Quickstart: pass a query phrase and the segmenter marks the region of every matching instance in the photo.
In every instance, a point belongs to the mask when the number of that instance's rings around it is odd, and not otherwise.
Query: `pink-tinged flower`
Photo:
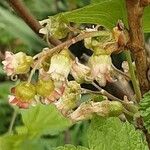
[[[15,88],[14,86],[11,90],[12,95],[9,95],[9,102],[10,104],[18,106],[20,108],[27,108],[31,105],[34,100],[35,94],[36,94],[36,90],[34,86],[35,85],[33,85],[30,83],[24,82],[19,83]]]
[[[107,82],[108,80],[108,82],[112,82],[114,81],[111,76],[110,73],[112,70],[111,65],[112,61],[111,63],[111,59],[110,55],[94,55],[92,56],[91,56],[88,63],[91,69],[91,77],[92,79],[97,81],[98,82],[100,86],[105,86]]]
[[[9,102],[10,104],[18,106],[20,108],[24,108],[25,109],[29,108],[30,103],[26,102],[23,102],[15,97],[16,96],[10,95],[7,97],[9,98]]]
[[[32,65],[33,60],[31,56],[27,56],[25,53],[21,52],[14,54],[12,52],[6,51],[5,56],[5,60],[3,61],[2,62],[4,66],[4,68],[3,66],[4,70],[7,74],[9,76],[16,74],[22,74],[27,73],[30,69],[31,63]]]
[[[61,50],[61,53],[53,55],[51,59],[50,66],[48,73],[49,73],[54,81],[64,81],[62,82],[66,81],[67,78],[69,74],[71,67],[71,61],[69,56],[67,50],[63,50],[62,52]]]
[[[59,101],[55,103],[55,104],[59,111],[60,110],[62,113],[62,114],[66,115],[68,112],[69,111],[76,107],[81,95],[81,89],[80,84],[79,84],[75,81],[69,81],[65,88],[64,92],[62,96],[59,100]]]
[[[40,79],[37,83],[36,88],[37,94],[42,98],[41,101],[42,103],[47,104],[51,103],[58,100],[62,95],[64,90],[64,85],[62,84],[58,86],[56,86],[56,84],[51,79],[45,80]]]
[[[58,100],[63,94],[66,84],[65,82],[53,80],[52,79],[50,75],[50,74],[45,71],[43,70],[45,69],[40,69],[39,72],[39,81],[41,82],[38,82],[36,87],[37,93],[41,98],[41,100],[40,101],[45,104],[49,104],[54,102]]]
[[[76,82],[81,83],[83,83],[84,82],[86,77],[88,76],[90,72],[90,68],[89,67],[84,65],[80,63],[79,62],[78,58],[76,56],[76,58],[72,65],[71,72],[72,75],[76,81]]]
[[[55,84],[57,83],[54,83],[55,87],[53,91],[46,97],[45,98],[43,102],[46,104],[50,104],[51,103],[56,102],[61,98],[64,93],[64,92],[66,85],[65,83],[61,83],[58,87],[58,85]]]

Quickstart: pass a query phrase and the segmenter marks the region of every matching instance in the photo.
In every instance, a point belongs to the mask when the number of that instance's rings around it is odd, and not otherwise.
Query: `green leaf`
[[[47,146],[43,144],[41,140],[37,138],[31,139],[27,136],[29,135],[5,135],[1,137],[0,138],[0,150],[45,150],[45,146]]]
[[[56,150],[90,150],[88,148],[80,146],[75,147],[75,146],[68,144],[68,145],[57,147]]]
[[[16,136],[5,135],[1,137],[0,138],[0,150],[19,150],[18,145],[19,147],[20,143],[24,142],[22,141],[25,140],[25,136],[24,135]]]
[[[145,127],[147,128],[150,133],[150,92],[149,92],[145,94],[144,94],[143,98],[140,102],[140,109],[141,115],[143,118]]]
[[[34,107],[30,107],[30,108],[26,110],[22,110],[21,112],[23,121],[25,126],[27,127],[29,134],[34,134],[32,135],[38,136],[44,134],[54,134],[58,133],[58,132],[63,130],[70,126],[71,124],[68,119],[64,118],[56,109],[55,106],[51,105],[46,105],[38,104],[38,105]]]
[[[90,126],[88,130],[88,136],[89,148],[92,150],[148,150],[148,148],[146,145],[142,135],[140,132],[135,130],[134,126],[128,123],[129,122],[124,123],[122,122],[117,118],[107,118],[109,119],[103,118],[97,118],[93,119]]]
[[[68,12],[64,14],[69,21],[77,23],[86,23],[99,24],[111,29],[113,27],[114,27],[119,19],[123,20],[124,23],[127,24],[126,21],[126,14],[125,9],[124,0],[99,0],[98,3],[91,4],[82,8],[74,10],[75,11]]]
[[[149,33],[150,31],[150,6],[149,6],[145,8],[144,13],[144,17],[143,21],[144,19],[143,24],[144,22],[143,28],[145,33]]]
[[[68,21],[78,23],[86,23],[99,24],[111,29],[115,26],[118,20],[121,19],[127,27],[127,16],[125,2],[124,0],[92,0],[92,4],[89,5],[82,8],[77,9],[73,11],[65,13],[64,14],[68,20]],[[144,16],[143,26],[144,32],[150,32],[150,6],[145,9]]]

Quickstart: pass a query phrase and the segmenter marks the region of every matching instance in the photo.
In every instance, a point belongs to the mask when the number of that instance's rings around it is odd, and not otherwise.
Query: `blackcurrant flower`
[[[34,100],[34,99],[36,92],[35,86],[33,84],[25,82],[23,82],[19,83],[16,87],[13,87],[11,91],[12,93],[12,95],[9,95],[9,102],[14,105],[16,105],[21,108],[28,108],[30,105]]]
[[[54,85],[53,81],[49,79],[50,80],[39,80],[36,85],[36,89],[37,93],[38,94],[43,97],[46,97],[50,95],[54,90]]]
[[[77,102],[78,102],[81,96],[81,89],[80,84],[79,84],[75,81],[69,81],[62,96],[59,100],[59,101],[55,103],[55,104],[58,109],[59,110],[63,113],[62,114],[66,115],[68,112],[69,111],[77,106]]]
[[[30,69],[30,67],[33,62],[33,60],[31,56],[27,56],[25,53],[21,52],[14,54],[12,52],[6,51],[5,56],[5,60],[3,61],[2,62],[4,66],[4,68],[3,66],[4,70],[8,76],[10,76],[16,74],[22,74],[27,73]]]
[[[97,81],[98,82],[100,86],[105,86],[107,82],[108,80],[108,82],[112,82],[114,81],[110,74],[111,70],[112,71],[111,65],[112,61],[111,63],[111,59],[110,55],[92,55],[90,58],[88,63],[91,69],[91,77],[92,79]]]
[[[51,76],[54,81],[64,81],[62,82],[66,81],[67,78],[71,68],[71,63],[72,63],[68,53],[66,49],[63,50],[58,54],[53,55],[51,58],[50,67],[48,72]]]
[[[66,85],[67,84],[63,81],[52,80],[51,75],[45,71],[43,70],[45,69],[40,69],[39,72],[39,80],[37,84],[37,94],[41,96],[42,97],[41,102],[45,104],[49,104],[58,100],[62,95],[64,91]],[[46,86],[48,87],[45,87]]]

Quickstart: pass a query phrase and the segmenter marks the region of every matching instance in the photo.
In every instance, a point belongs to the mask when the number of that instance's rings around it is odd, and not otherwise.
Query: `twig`
[[[122,102],[124,101],[112,95],[97,85],[96,83],[92,82],[92,85],[98,89],[100,91],[97,91],[103,95],[107,96],[109,99],[114,100],[121,102]]]
[[[126,51],[126,56],[129,66],[129,71],[131,76],[131,80],[133,85],[134,91],[136,95],[136,101],[139,103],[141,99],[142,98],[140,89],[138,84],[137,81],[135,74],[134,69],[132,65],[132,60],[130,54],[130,52],[128,51]]]
[[[32,79],[32,77],[34,74],[36,70],[37,68],[38,70],[38,68],[41,63],[45,58],[47,56],[42,56],[44,57],[39,58],[36,63],[32,70],[31,71],[31,72],[28,79],[28,83],[30,83]]]
[[[11,134],[13,127],[14,124],[18,113],[16,110],[14,110],[11,121],[9,128],[8,133]]]
[[[54,53],[59,52],[63,49],[66,48],[66,49],[70,47],[71,45],[76,43],[86,38],[90,37],[94,37],[99,36],[106,35],[106,32],[102,31],[94,31],[90,32],[84,32],[75,37],[64,42],[51,49],[49,49],[46,51],[40,53],[36,56],[34,56],[34,60],[35,59],[40,56],[46,55],[48,56]]]
[[[8,0],[8,1],[11,6],[18,14],[31,28],[36,34],[40,35],[39,32],[39,31],[41,28],[42,27],[39,23],[35,18],[25,6],[21,0]]]
[[[134,57],[136,67],[137,71],[137,75],[139,82],[142,95],[143,94],[148,91],[150,87],[147,77],[147,72],[148,66],[146,57],[146,53],[144,47],[144,34],[142,28],[143,15],[144,11],[144,7],[142,6],[141,5],[142,0],[126,0],[126,4],[128,17],[129,31],[129,35],[130,39],[127,45],[127,49],[130,49]]]
[[[131,79],[127,74],[122,71],[118,69],[112,64],[111,63],[112,68],[117,72],[122,75],[123,75],[126,80],[130,80]]]

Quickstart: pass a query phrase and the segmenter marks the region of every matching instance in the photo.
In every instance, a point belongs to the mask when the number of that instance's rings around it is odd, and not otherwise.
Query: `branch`
[[[143,18],[144,8],[143,4],[147,1],[149,4],[149,0],[126,0],[126,4],[128,17],[129,33],[130,38],[127,48],[130,49],[132,54],[133,54],[135,62],[137,74],[140,86],[141,92],[143,94],[148,91],[150,86],[147,78],[147,74],[148,66],[146,56],[144,38],[144,34],[142,28],[142,24]],[[137,125],[142,131],[145,135],[149,148],[150,150],[150,135],[144,126],[144,123],[142,118],[141,117],[136,119],[137,121]]]
[[[127,62],[128,60],[129,70],[130,74],[132,83],[134,90],[134,91],[136,95],[136,99],[137,103],[139,103],[142,97],[140,89],[138,84],[136,78],[135,72],[133,67],[132,62],[131,56],[129,51],[126,51],[125,55],[126,53]]]
[[[8,132],[10,135],[12,132],[12,131],[16,118],[18,114],[18,111],[16,110],[14,110],[10,124]]]
[[[138,78],[140,86],[140,87],[142,94],[143,94],[149,90],[149,83],[147,77],[147,71],[148,67],[147,63],[146,54],[144,46],[144,34],[142,28],[142,18],[144,10],[144,8],[145,7],[141,6],[140,0],[126,0],[126,4],[128,17],[129,31],[130,40],[129,41],[127,45],[127,48],[131,50],[131,52],[133,55],[135,62],[137,73]]]
[[[8,0],[8,2],[10,5],[17,13],[26,23],[38,36],[42,37],[43,35],[40,34],[39,31],[42,27],[38,21],[36,19],[30,12],[29,10],[24,4],[21,0]],[[60,44],[62,42],[58,40],[51,37],[50,36],[49,40],[51,44],[55,46]]]
[[[95,37],[99,36],[106,35],[106,32],[104,31],[92,31],[90,32],[84,32],[79,34],[78,36],[74,37],[73,38],[66,41],[60,44],[53,48],[45,50],[38,54],[33,57],[35,59],[39,57],[43,57],[41,56],[46,57],[52,55],[54,53],[59,52],[64,49],[68,49],[71,45],[83,40],[83,39],[91,37]]]

